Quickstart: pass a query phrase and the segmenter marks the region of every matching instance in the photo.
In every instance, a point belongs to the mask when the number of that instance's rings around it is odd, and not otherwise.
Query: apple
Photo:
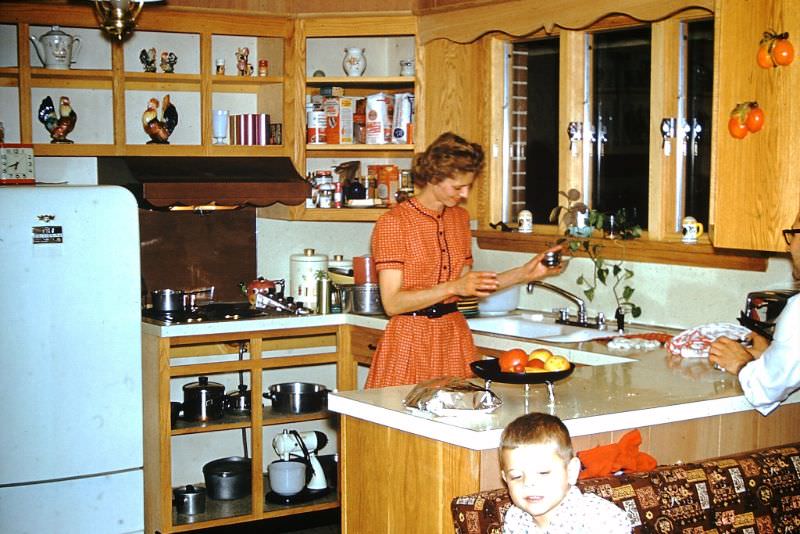
[[[533,350],[528,356],[528,362],[537,360],[543,362],[545,362],[554,355],[547,349],[542,348],[538,348]]]
[[[538,369],[543,369],[545,368],[545,364],[542,360],[536,359],[529,359],[526,365],[526,370],[531,368]]]
[[[570,363],[564,356],[554,355],[545,362],[544,367],[549,371],[563,371],[569,369]]]
[[[527,361],[528,357],[527,353],[523,350],[519,348],[514,348],[503,352],[499,355],[498,360],[499,367],[501,372],[515,372],[515,367],[518,366],[524,367]]]

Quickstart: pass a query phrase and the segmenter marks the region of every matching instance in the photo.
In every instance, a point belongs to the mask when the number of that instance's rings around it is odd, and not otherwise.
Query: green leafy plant
[[[636,217],[630,217],[626,209],[622,208],[611,214],[593,209],[589,213],[589,219],[588,224],[593,227],[602,230],[608,234],[610,230],[611,216],[612,214],[614,227],[613,234],[618,239],[629,240],[641,237],[641,227],[636,221]]]
[[[635,290],[629,282],[634,276],[633,270],[625,266],[624,259],[616,262],[611,262],[602,257],[600,253],[603,245],[596,243],[592,243],[588,240],[578,240],[574,239],[568,241],[568,248],[573,253],[582,250],[593,263],[593,273],[590,279],[582,274],[577,278],[576,283],[583,288],[583,293],[590,302],[594,299],[599,284],[610,288],[614,296],[618,309],[629,311],[634,318],[641,316],[642,309],[631,300]]]
[[[552,209],[549,216],[550,222],[561,222],[567,227],[578,225],[578,213],[586,213],[590,210],[585,203],[580,202],[581,192],[574,188],[567,191],[559,191],[559,195],[567,199],[567,206],[559,205]]]

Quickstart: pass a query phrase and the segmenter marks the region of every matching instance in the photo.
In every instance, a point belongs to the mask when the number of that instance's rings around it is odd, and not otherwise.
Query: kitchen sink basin
[[[549,342],[580,342],[613,336],[613,332],[606,330],[599,330],[555,323],[551,320],[545,321],[534,321],[520,315],[511,315],[502,317],[472,318],[467,321],[471,331],[512,336]]]

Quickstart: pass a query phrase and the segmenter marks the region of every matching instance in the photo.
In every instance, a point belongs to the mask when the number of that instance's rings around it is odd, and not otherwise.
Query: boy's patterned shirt
[[[514,505],[509,508],[503,524],[503,534],[630,534],[632,528],[625,512],[614,504],[594,494],[583,494],[576,487],[572,487],[555,510],[549,525],[546,529],[539,526],[530,514]]]

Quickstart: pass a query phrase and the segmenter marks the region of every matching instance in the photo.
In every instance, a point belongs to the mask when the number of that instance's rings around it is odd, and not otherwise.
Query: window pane
[[[684,197],[686,214],[693,216],[708,227],[711,154],[711,126],[712,104],[714,24],[713,19],[687,23],[687,94],[686,115],[689,126],[689,135],[687,155],[685,161],[686,188]]]
[[[593,103],[592,120],[596,133],[592,178],[593,193],[592,208],[612,213],[625,208],[629,219],[633,216],[644,229],[647,222],[648,202],[651,36],[650,27],[595,33],[593,47]]]
[[[514,44],[511,133],[512,143],[511,162],[512,184],[512,213],[514,220],[521,209],[529,209],[532,213],[536,224],[548,223],[549,212],[558,204],[558,149],[557,142],[559,97],[559,44],[558,37]]]

